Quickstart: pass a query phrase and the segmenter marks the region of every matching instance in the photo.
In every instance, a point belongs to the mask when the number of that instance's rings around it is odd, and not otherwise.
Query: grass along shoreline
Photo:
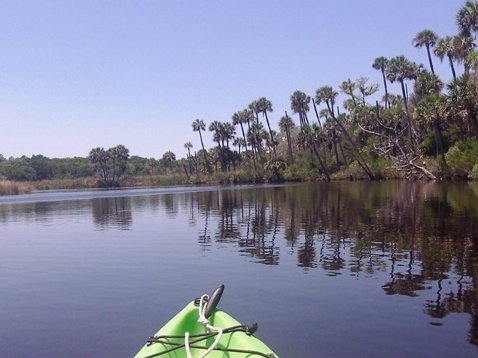
[[[176,173],[153,175],[127,175],[120,179],[119,187],[124,188],[157,187],[187,185],[216,185],[249,184],[286,182],[312,182],[325,180],[318,170],[305,170],[299,167],[291,166],[279,176],[272,175],[270,171],[260,169],[255,171],[247,170],[240,170],[225,172],[218,172],[211,174],[188,175]],[[14,195],[31,193],[36,191],[55,190],[96,189],[101,188],[100,183],[96,177],[86,177],[82,178],[55,179],[25,182],[6,180],[0,180],[0,195]],[[357,166],[353,165],[331,175],[331,180],[335,181],[350,180],[369,180]],[[415,176],[411,178],[395,170],[374,168],[378,178],[385,180],[421,180],[423,176]],[[453,180],[460,179],[449,174],[439,176],[439,180]]]
[[[5,180],[0,180],[0,195],[16,195],[30,193],[34,191],[34,187],[29,183],[20,182]]]

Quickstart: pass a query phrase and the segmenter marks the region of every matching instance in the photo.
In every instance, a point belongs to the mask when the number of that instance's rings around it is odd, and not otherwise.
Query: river
[[[186,187],[105,191],[84,191],[48,192],[0,198],[0,357],[132,357],[152,334],[190,301],[223,283],[226,287],[219,306],[245,324],[258,323],[257,335],[283,357],[476,357],[478,353],[478,183],[435,183],[386,181],[382,182],[350,182],[222,187]]]

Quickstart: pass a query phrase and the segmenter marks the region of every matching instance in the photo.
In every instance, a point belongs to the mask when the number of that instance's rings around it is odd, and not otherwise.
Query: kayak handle
[[[212,294],[210,295],[205,308],[204,310],[204,314],[205,318],[209,318],[216,307],[220,300],[225,287],[223,283],[220,286],[216,288]]]

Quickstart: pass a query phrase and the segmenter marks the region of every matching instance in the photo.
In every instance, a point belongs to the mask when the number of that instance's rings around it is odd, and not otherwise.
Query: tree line
[[[391,171],[401,176],[430,178],[445,177],[478,178],[478,56],[475,39],[478,29],[478,2],[466,1],[456,14],[458,35],[441,37],[431,30],[421,30],[412,41],[414,47],[427,49],[428,66],[418,64],[401,55],[392,58],[376,57],[370,67],[381,72],[384,92],[380,100],[370,100],[379,95],[379,83],[368,84],[368,78],[360,77],[354,81],[348,78],[335,89],[327,85],[319,87],[312,97],[299,89],[290,96],[290,110],[299,120],[297,124],[286,110],[279,121],[279,133],[271,128],[268,113],[272,112],[272,103],[265,97],[259,98],[232,115],[231,122],[212,122],[208,127],[202,119],[196,119],[192,124],[193,131],[199,133],[202,148],[195,155],[191,155],[191,142],[186,143],[191,172],[210,173],[219,162],[221,171],[227,171],[245,164],[253,167],[253,171],[276,168],[287,177],[294,177],[294,171],[309,170],[327,181],[338,172],[348,172],[371,180],[390,175]],[[453,79],[447,84],[435,73],[432,56],[449,63]],[[217,146],[208,151],[204,148],[203,133],[207,130],[211,131]],[[400,94],[390,93],[388,87],[395,82],[399,84]],[[457,74],[456,65],[463,65],[464,70],[461,76]],[[339,94],[346,96],[341,106],[337,103]],[[236,147],[236,151],[231,150],[230,144]]]
[[[279,120],[277,130],[272,128],[269,114],[274,111],[271,101],[265,97],[260,97],[232,115],[229,121],[214,121],[208,124],[199,118],[192,122],[192,131],[198,133],[201,147],[194,151],[190,140],[184,144],[186,157],[177,161],[175,153],[168,151],[159,159],[130,156],[128,149],[121,145],[109,149],[93,148],[87,158],[50,159],[40,155],[6,159],[0,156],[0,177],[12,180],[42,180],[52,178],[71,178],[96,175],[101,186],[117,186],[125,175],[183,174],[188,182],[207,181],[212,175],[230,181],[267,181],[316,179],[329,180],[338,177],[377,179],[385,177],[427,178],[431,179],[452,177],[478,179],[478,56],[475,39],[478,29],[478,1],[466,1],[455,14],[458,33],[453,36],[440,37],[430,29],[421,30],[412,41],[413,46],[426,49],[428,66],[416,63],[401,55],[390,58],[380,56],[371,61],[371,67],[381,73],[382,83],[369,83],[368,78],[346,79],[336,89],[328,85],[320,86],[312,96],[297,89],[290,97],[290,115],[286,110]],[[435,73],[434,58],[449,63],[452,79],[447,84]],[[207,149],[204,145],[204,134],[211,132],[215,147]],[[400,93],[390,93],[389,84],[399,84]],[[337,102],[340,94],[345,97],[341,105]],[[464,67],[460,75],[457,66]]]
[[[177,161],[174,153],[167,151],[161,159],[149,158],[129,155],[129,149],[122,145],[118,145],[108,149],[98,147],[92,149],[87,157],[59,158],[51,158],[41,155],[24,156],[17,158],[11,158],[7,159],[0,155],[0,179],[15,181],[36,181],[85,178],[96,177],[100,187],[118,186],[122,177],[130,175],[136,175],[141,176],[145,175],[168,174],[182,161]]]

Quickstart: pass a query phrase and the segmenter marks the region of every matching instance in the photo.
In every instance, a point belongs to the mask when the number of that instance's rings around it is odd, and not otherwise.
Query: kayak
[[[140,351],[136,354],[135,358],[163,357],[186,358],[201,358],[205,357],[212,358],[234,358],[257,357],[278,358],[277,354],[253,334],[257,328],[257,323],[250,326],[243,325],[230,315],[216,307],[222,295],[225,285],[220,285],[210,296],[206,295],[191,302],[159,330],[154,336],[150,337]]]

